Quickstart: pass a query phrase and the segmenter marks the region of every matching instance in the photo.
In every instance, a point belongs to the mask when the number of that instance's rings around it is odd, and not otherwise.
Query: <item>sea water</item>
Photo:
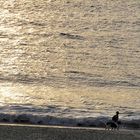
[[[140,0],[104,0],[100,1],[94,0],[36,0],[0,0],[0,120],[13,122],[22,121],[28,121],[32,123],[66,125],[91,125],[95,126],[110,119],[114,115],[116,111],[120,111],[120,119],[124,121],[135,122],[136,126],[140,127],[140,39],[140,20],[139,16],[140,10]]]

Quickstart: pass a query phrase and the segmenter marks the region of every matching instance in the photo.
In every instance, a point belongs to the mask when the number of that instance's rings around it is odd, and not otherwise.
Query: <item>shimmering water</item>
[[[1,118],[5,115],[26,114],[40,117],[53,116],[61,120],[69,118],[77,119],[78,118],[86,118],[111,117],[117,109],[121,112],[120,117],[125,120],[140,119],[140,32],[140,0],[104,0],[100,1],[94,0],[38,0],[0,0],[0,108]]]

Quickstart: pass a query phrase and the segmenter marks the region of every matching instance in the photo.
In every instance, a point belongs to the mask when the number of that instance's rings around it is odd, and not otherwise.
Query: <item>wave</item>
[[[25,75],[18,73],[20,74],[6,76],[0,75],[0,81],[5,81],[18,83],[31,84],[41,84],[39,83],[46,85],[46,84],[51,86],[60,87],[70,86],[73,87],[78,87],[84,85],[86,85],[90,87],[94,86],[95,87],[126,87],[130,88],[130,87],[134,88],[138,88],[140,87],[140,83],[136,80],[130,81],[126,79],[127,80],[118,80],[120,79],[114,80],[105,79],[100,75],[93,74],[77,71],[65,71],[64,76],[59,76],[49,75],[45,77],[46,76],[40,77],[38,75],[38,77],[30,75]],[[139,79],[139,77],[134,77],[134,79]]]
[[[95,118],[93,117],[83,117],[77,118],[63,117],[59,117],[48,115],[37,115],[20,113],[18,114],[12,114],[0,113],[0,122],[9,123],[19,123],[32,124],[49,125],[53,125],[68,126],[72,126],[89,127],[100,127],[104,128],[108,120],[109,122],[109,117],[102,116],[100,117]],[[122,128],[129,129],[140,129],[140,121],[139,119],[137,120],[121,120],[121,122],[122,122],[120,127]]]

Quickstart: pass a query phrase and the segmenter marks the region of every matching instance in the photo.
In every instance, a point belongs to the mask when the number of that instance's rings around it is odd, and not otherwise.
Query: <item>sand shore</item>
[[[140,138],[140,131],[136,130],[135,131],[129,130],[111,131],[106,131],[102,129],[94,128],[89,128],[73,127],[69,127],[51,126],[31,125],[13,124],[0,124],[0,140],[139,140]]]

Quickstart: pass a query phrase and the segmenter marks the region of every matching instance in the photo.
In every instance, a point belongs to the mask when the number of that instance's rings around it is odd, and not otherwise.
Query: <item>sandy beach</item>
[[[109,131],[99,128],[90,128],[72,127],[53,126],[37,125],[32,125],[14,124],[0,124],[0,140],[139,140],[140,138],[140,131],[136,130],[137,131],[129,130],[110,131]]]

